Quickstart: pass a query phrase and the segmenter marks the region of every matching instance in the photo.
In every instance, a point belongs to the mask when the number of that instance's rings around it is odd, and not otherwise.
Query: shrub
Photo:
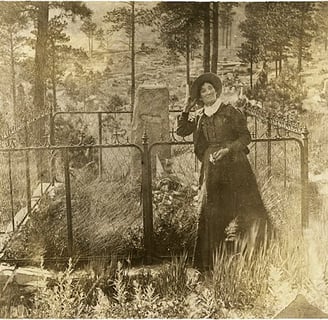
[[[262,101],[265,107],[272,110],[272,111],[284,113],[294,109],[302,112],[302,100],[306,98],[307,92],[305,91],[304,82],[294,66],[286,64],[279,77],[270,80],[267,86],[258,90],[252,91],[253,98]]]
[[[173,254],[182,253],[183,251],[192,252],[196,234],[197,218],[197,206],[195,198],[196,192],[190,186],[184,185],[174,176],[170,176],[159,180],[155,185],[153,195],[154,193],[154,244],[157,254],[169,256]]]
[[[89,130],[87,125],[83,124],[80,118],[73,120],[68,120],[63,117],[56,118],[55,135],[56,139],[55,144],[60,145],[92,145],[96,143],[95,138],[89,134]],[[81,168],[88,163],[93,162],[97,163],[98,156],[97,154],[98,150],[94,149],[87,149],[83,148],[81,149],[75,149],[69,151],[70,155],[70,165],[75,168]]]

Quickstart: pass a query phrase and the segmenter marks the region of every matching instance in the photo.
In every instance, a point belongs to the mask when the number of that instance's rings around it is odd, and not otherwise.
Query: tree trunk
[[[325,53],[327,51],[328,43],[328,34],[326,30],[325,35]]]
[[[47,39],[48,27],[49,7],[49,3],[46,1],[42,2],[38,2],[37,5],[38,10],[37,15],[37,34],[35,50],[35,78],[34,101],[34,105],[37,113],[40,114],[45,112],[45,71],[47,52]]]
[[[275,59],[275,71],[276,79],[278,76],[278,62],[276,57]]]
[[[213,12],[212,33],[212,55],[211,68],[211,72],[216,74],[217,73],[218,55],[218,40],[219,42],[218,35],[219,32],[218,27],[218,2],[214,2],[213,5]]]
[[[279,60],[279,76],[281,74],[282,70],[282,54],[280,51]]]
[[[190,84],[190,39],[189,30],[187,31],[186,48],[186,80],[188,87]]]
[[[203,43],[203,66],[204,72],[209,72],[210,70],[210,3],[208,2],[209,3],[204,3],[204,24]]]
[[[252,90],[253,88],[253,58],[251,58],[250,65],[250,86]]]
[[[57,110],[57,106],[56,89],[56,65],[55,56],[56,52],[55,49],[55,45],[53,42],[52,47],[52,70],[51,77],[53,96],[53,112],[56,112]]]
[[[304,15],[304,11],[302,7],[301,10],[301,21],[299,39],[298,57],[298,72],[301,72],[302,70],[302,66],[303,48],[303,37]]]
[[[131,3],[131,102],[132,110],[133,110],[135,102],[135,5],[133,1]]]
[[[228,47],[228,45],[229,41],[228,43],[229,39],[229,26],[227,23],[226,30],[226,44],[225,45],[227,49]]]
[[[14,125],[16,126],[18,121],[16,103],[16,81],[15,64],[14,47],[13,38],[13,34],[14,33],[10,32],[10,51],[11,65],[11,69],[12,89],[12,93],[13,111],[13,115]]]
[[[253,44],[252,44],[250,62],[250,86],[252,90],[253,87],[253,49],[254,51],[253,46]]]
[[[223,47],[225,44],[225,38],[226,30],[225,32],[226,28],[225,26],[226,25],[222,26],[222,43],[221,41],[222,45]]]
[[[231,48],[232,42],[232,22],[230,22],[229,27],[229,45]]]
[[[48,29],[49,7],[49,2],[46,1],[42,2],[36,2],[37,12],[37,34],[35,50],[35,77],[34,100],[34,106],[37,117],[46,112],[45,103],[46,81],[46,77],[45,68],[47,60],[47,39]],[[42,157],[41,152],[38,152],[37,157],[37,171],[38,179],[42,181],[43,175],[42,171],[46,168],[45,164],[46,160]],[[45,123],[42,118],[42,120],[40,120],[36,129],[36,138],[38,143],[42,143],[45,136]]]
[[[91,42],[91,35],[90,33],[88,37],[89,43],[88,41],[89,47],[89,56],[91,59],[92,55]]]
[[[91,48],[90,55],[92,58],[93,50],[93,39],[94,41],[93,37],[94,39],[93,31],[91,31]]]

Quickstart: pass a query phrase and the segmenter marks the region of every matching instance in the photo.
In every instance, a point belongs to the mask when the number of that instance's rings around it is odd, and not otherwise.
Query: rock
[[[45,284],[43,280],[46,278],[47,279],[55,277],[52,273],[44,269],[39,268],[35,267],[27,267],[15,268],[15,266],[11,266],[6,264],[0,264],[0,285],[4,285],[9,282],[13,282],[19,285],[24,286],[42,287]]]
[[[328,314],[325,313],[316,307],[310,304],[307,300],[303,295],[300,294],[296,296],[296,297],[287,307],[277,314],[274,318],[327,318]]]
[[[48,271],[47,270],[35,267],[25,267],[23,268],[19,268],[15,271],[15,275],[14,278],[17,284],[22,285],[30,285],[32,284],[36,286],[40,286],[44,285],[42,283],[45,278],[52,278],[53,274]]]
[[[0,284],[5,284],[9,278],[13,273],[15,269],[15,267],[7,264],[1,264],[0,267]]]

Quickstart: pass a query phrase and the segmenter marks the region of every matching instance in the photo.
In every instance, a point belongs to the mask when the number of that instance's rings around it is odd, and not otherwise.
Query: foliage
[[[62,117],[56,117],[55,136],[55,144],[60,145],[91,145],[97,143],[94,137],[88,133],[88,126],[81,121],[81,119],[74,120],[68,120]],[[75,149],[77,150],[70,150],[70,163],[73,168],[81,168],[87,164],[93,161],[97,161],[97,151],[95,150]]]
[[[101,87],[102,81],[102,74],[98,71],[87,70],[81,63],[75,62],[74,65],[74,70],[66,78],[64,84],[65,90],[69,98],[74,102],[77,107],[79,103],[82,103],[82,108],[85,110],[93,111],[99,106],[96,106],[98,96],[101,96],[102,91]]]
[[[199,10],[201,4],[189,3],[191,4],[175,2],[161,2],[156,5],[154,12],[155,18],[154,22],[156,27],[160,33],[160,38],[164,45],[169,51],[172,57],[175,55],[181,55],[186,59],[187,69],[187,82],[189,79],[189,72],[188,74],[189,66],[190,52],[196,50],[200,45],[199,33],[201,26],[201,22]]]
[[[304,3],[300,2],[296,2],[291,6],[292,18],[293,16],[294,25],[291,27],[293,36],[294,38],[292,51],[297,58],[298,62],[298,66],[297,68],[298,72],[302,72],[302,60],[310,60],[311,58],[310,46],[315,35],[316,34],[317,26],[314,19],[315,8],[315,4],[311,2]]]
[[[226,43],[226,47],[228,47],[228,32],[229,28],[231,28],[235,13],[233,10],[233,8],[238,6],[239,4],[238,3],[228,2],[222,2],[219,6],[219,14],[218,12],[219,20],[219,24],[223,31],[222,33],[223,39],[223,43]]]
[[[190,253],[192,252],[196,233],[197,217],[196,203],[194,199],[196,195],[195,191],[188,186],[183,186],[176,177],[171,176],[159,180],[154,189],[154,239],[155,251],[160,255],[169,255],[181,253],[185,250]]]
[[[302,100],[306,97],[307,93],[304,88],[304,84],[299,75],[295,66],[290,65],[286,65],[279,77],[271,80],[266,87],[255,93],[257,98],[261,97],[260,98],[263,102],[266,108],[270,109],[273,111],[281,113],[285,113],[293,109],[300,111],[302,110]]]
[[[92,56],[93,48],[93,40],[95,36],[97,28],[97,24],[92,21],[91,17],[86,17],[88,18],[84,19],[80,29],[81,29],[82,32],[85,33],[88,38],[89,42],[89,49],[90,57]]]
[[[112,10],[107,12],[104,17],[104,22],[112,24],[110,28],[111,32],[116,32],[122,30],[124,30],[126,37],[130,39],[132,36],[132,15],[131,4],[127,5],[131,7],[126,6],[118,8]],[[139,8],[134,11],[134,23],[141,26],[150,25],[151,23],[151,10],[143,8]]]
[[[71,261],[66,270],[58,273],[54,279],[43,279],[30,300],[29,311],[25,311],[25,316],[36,318],[45,318],[57,316],[75,318],[75,317],[108,318],[235,318],[241,315],[254,314],[254,309],[260,317],[267,317],[272,315],[272,308],[281,307],[282,299],[292,298],[295,293],[292,282],[288,281],[288,272],[285,257],[280,246],[271,245],[256,252],[240,242],[236,251],[225,248],[218,252],[214,269],[212,273],[202,275],[197,271],[189,267],[186,254],[179,257],[173,257],[171,261],[164,265],[141,268],[133,268],[126,266],[114,259],[108,268],[101,264],[100,274],[96,272],[96,264],[89,270],[80,271],[74,270]],[[263,309],[256,311],[256,306]]]
[[[81,169],[75,169],[72,181],[72,193],[74,248],[76,254],[89,255],[91,251],[93,255],[132,254],[139,256],[142,251],[142,223],[139,199],[138,188],[127,182],[111,181],[101,181],[95,180],[95,170],[88,165]],[[168,188],[167,182],[161,181],[161,192],[155,192],[154,207],[154,248],[158,255],[169,256],[187,251],[191,254],[195,238],[196,216],[196,207],[189,204],[193,201],[194,192],[190,189],[176,185]],[[66,256],[67,248],[65,204],[64,190],[59,190],[56,198],[52,199],[48,197],[44,198],[39,211],[31,216],[25,228],[12,243],[6,254],[9,257],[17,256],[24,257],[38,262],[41,256],[45,258]],[[90,214],[93,220],[90,224]],[[111,202],[107,203],[110,196]]]
[[[315,17],[314,17],[316,22],[318,26],[317,33],[317,38],[319,41],[323,41],[325,46],[325,51],[327,51],[328,45],[328,22],[326,18],[328,13],[328,3],[324,2],[320,2],[316,4],[317,11],[316,9]]]
[[[259,3],[250,3],[245,6],[246,20],[240,23],[240,29],[245,40],[238,55],[244,62],[253,63],[260,61],[279,61],[281,67],[282,60],[290,56],[295,56],[298,60],[298,73],[301,69],[302,59],[310,59],[310,53],[309,48],[312,40],[315,34],[316,26],[313,19],[314,7],[314,3],[292,3],[275,2]]]
[[[263,54],[262,37],[263,27],[260,20],[264,10],[263,4],[257,3],[248,3],[245,7],[246,20],[241,22],[239,26],[241,33],[245,40],[241,45],[241,49],[237,52],[237,56],[241,59],[242,62],[251,64],[250,75],[250,82],[252,87],[253,65],[262,59]]]
[[[48,57],[47,62],[48,66],[47,70],[49,70],[47,76],[50,81],[51,85],[52,93],[52,104],[56,111],[57,104],[57,100],[56,93],[58,84],[60,84],[65,71],[66,66],[62,63],[74,50],[66,44],[70,41],[70,37],[65,34],[64,30],[67,26],[67,22],[62,20],[62,16],[55,16],[49,21],[48,32],[48,51],[47,49]]]
[[[3,61],[2,72],[3,74],[8,73],[10,76],[10,81],[8,81],[9,86],[7,90],[11,92],[11,96],[14,124],[18,124],[20,119],[19,115],[21,107],[16,101],[17,95],[16,91],[18,67],[22,59],[25,55],[23,47],[27,37],[23,35],[22,30],[26,28],[28,24],[27,14],[23,12],[23,4],[17,2],[11,5],[7,3],[1,3],[0,12],[0,34],[1,40],[0,53]]]
[[[66,318],[81,317],[84,315],[86,304],[85,306],[86,293],[84,292],[80,282],[72,276],[73,270],[73,267],[71,259],[67,268],[64,272],[59,272],[55,280],[51,283],[45,279],[42,280],[42,286],[36,293],[33,299],[33,308],[29,316],[33,317],[50,318]]]
[[[166,47],[172,51],[185,55],[187,48],[188,44],[192,50],[196,49],[200,44],[199,34],[201,20],[200,22],[198,7],[193,4],[179,3],[166,3],[162,2],[157,4],[155,14],[157,21],[155,22],[160,32],[161,39]]]
[[[213,272],[213,282],[214,290],[216,294],[215,298],[223,304],[227,308],[241,308],[253,305],[255,301],[267,291],[267,285],[268,269],[271,263],[270,258],[274,256],[272,252],[267,252],[268,244],[265,243],[257,248],[250,246],[248,239],[238,239],[231,249],[228,243],[221,246],[216,253]],[[255,234],[249,237],[256,236],[256,229],[252,230]]]
[[[99,40],[99,49],[104,49],[105,47],[105,46],[104,42],[106,41],[106,37],[105,30],[102,28],[98,28],[95,32],[95,38],[98,42]]]

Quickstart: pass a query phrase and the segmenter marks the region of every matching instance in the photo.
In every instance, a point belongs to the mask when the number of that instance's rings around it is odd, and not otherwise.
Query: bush
[[[82,124],[82,120],[78,118],[76,121],[64,119],[63,117],[56,118],[55,135],[56,139],[55,144],[60,145],[92,145],[96,143],[95,138],[88,133],[88,125]],[[70,165],[75,168],[81,168],[88,163],[93,162],[97,163],[98,155],[97,156],[98,150],[94,149],[75,149],[69,151],[70,157]]]
[[[275,112],[285,113],[291,110],[295,109],[301,112],[302,108],[302,102],[305,98],[307,94],[306,90],[305,92],[304,82],[294,66],[286,64],[284,68],[278,78],[271,79],[266,87],[258,89],[253,90],[252,94],[252,98],[255,98],[257,100],[262,101],[265,107]]]
[[[153,194],[154,196],[154,240],[155,252],[159,255],[169,256],[173,254],[182,253],[183,251],[192,252],[196,235],[197,219],[197,204],[195,199],[196,193],[190,186],[183,186],[176,177],[172,176],[158,180],[155,186]]]

